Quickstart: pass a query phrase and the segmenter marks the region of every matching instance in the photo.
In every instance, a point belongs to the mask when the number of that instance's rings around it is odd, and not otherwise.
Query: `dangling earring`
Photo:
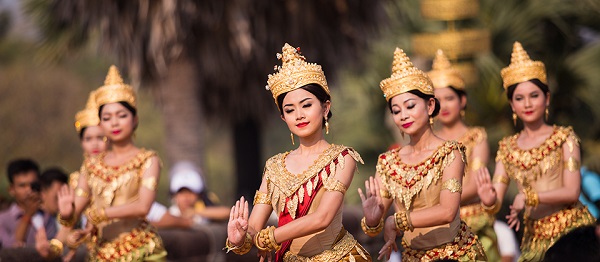
[[[433,125],[434,121],[432,116],[429,116],[429,123],[431,128],[433,128]]]
[[[329,125],[327,117],[325,117],[325,126],[326,134],[329,134]]]
[[[547,123],[549,116],[549,110],[546,106],[545,113],[545,119]]]
[[[465,110],[461,110],[460,113],[461,118],[464,118],[466,113]]]
[[[295,144],[293,133],[290,133],[290,137],[292,142],[292,145],[296,145]]]
[[[516,113],[513,112],[512,117],[514,126],[516,127],[517,123],[517,117]]]
[[[108,140],[107,136],[103,136],[102,141],[106,143]]]

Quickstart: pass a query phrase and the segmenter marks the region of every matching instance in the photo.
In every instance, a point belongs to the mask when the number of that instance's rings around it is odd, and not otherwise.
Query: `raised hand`
[[[248,203],[242,196],[231,209],[228,225],[227,227],[228,239],[230,243],[236,246],[243,246],[245,238],[248,227],[248,218],[249,214]]]
[[[63,185],[58,192],[58,203],[59,211],[60,215],[64,218],[68,218],[72,216],[74,212],[74,201],[75,197],[74,190],[72,189],[67,185]]]
[[[488,169],[484,167],[479,169],[476,173],[476,177],[477,191],[479,197],[484,205],[489,207],[496,203],[497,199],[496,191],[492,184],[490,179],[490,175]]]
[[[515,228],[516,231],[518,231],[520,227],[520,221],[518,216],[520,212],[524,209],[525,205],[525,199],[524,194],[520,193],[516,195],[512,205],[510,205],[510,211],[509,215],[506,216],[507,220],[507,222],[510,228]]]
[[[385,243],[379,252],[378,260],[389,260],[392,251],[398,251],[398,248],[396,244],[396,238],[398,235],[403,236],[403,231],[398,231],[395,224],[395,220],[394,216],[389,216],[386,220],[384,226],[384,239]]]
[[[367,180],[365,182],[365,190],[366,196],[360,188],[358,188],[358,192],[361,199],[363,211],[367,225],[376,226],[379,222],[382,216],[384,211],[384,207],[380,193],[380,187],[376,179],[372,176]]]

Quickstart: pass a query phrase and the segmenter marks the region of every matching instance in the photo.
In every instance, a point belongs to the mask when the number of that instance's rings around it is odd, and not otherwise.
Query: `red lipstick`
[[[301,122],[303,123],[300,123],[296,125],[298,128],[302,128],[308,125],[310,123],[306,122]]]
[[[411,126],[414,122],[410,122],[408,123],[402,124],[403,129],[404,128],[407,128]]]

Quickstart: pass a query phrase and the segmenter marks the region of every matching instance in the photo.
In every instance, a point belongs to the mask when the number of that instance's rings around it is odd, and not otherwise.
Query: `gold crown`
[[[514,42],[513,49],[511,56],[511,64],[501,70],[501,74],[503,81],[503,85],[505,89],[512,85],[534,79],[539,79],[542,83],[547,84],[546,72],[544,64],[540,61],[532,61],[519,42]]]
[[[95,95],[96,97],[95,101],[97,107],[110,103],[122,102],[120,101],[126,102],[135,108],[136,106],[136,96],[134,91],[132,87],[124,83],[118,70],[116,66],[112,65],[109,69],[108,73],[104,82],[104,85],[98,88]]]
[[[92,91],[89,96],[86,104],[86,108],[76,113],[75,118],[75,126],[77,133],[80,133],[83,128],[91,126],[97,126],[99,123],[98,109],[95,102],[95,91]]]
[[[309,63],[305,61],[305,57],[300,54],[299,50],[286,43],[282,49],[282,54],[277,53],[277,59],[282,60],[282,66],[275,66],[276,73],[267,75],[268,77],[266,89],[271,91],[276,104],[277,104],[277,97],[284,93],[292,91],[308,84],[316,84],[320,86],[325,90],[327,94],[330,94],[325,76],[321,66],[315,63]]]
[[[458,89],[465,89],[465,83],[461,75],[452,65],[441,49],[438,49],[435,57],[433,61],[432,70],[426,73],[429,77],[433,84],[434,88],[438,88],[451,87]]]
[[[434,95],[433,86],[431,81],[424,72],[415,67],[402,49],[396,48],[394,54],[394,59],[392,69],[392,74],[390,78],[385,79],[380,82],[380,87],[384,94],[387,102],[393,97],[411,90],[418,90],[424,94]]]

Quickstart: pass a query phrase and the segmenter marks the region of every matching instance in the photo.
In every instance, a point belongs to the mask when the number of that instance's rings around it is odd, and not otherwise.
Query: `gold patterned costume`
[[[151,261],[162,260],[167,256],[161,240],[154,228],[142,217],[138,218],[129,218],[111,219],[98,225],[98,230],[91,240],[90,261]],[[102,161],[106,153],[102,153],[98,156],[87,158],[82,167],[81,174],[86,176],[91,198],[89,209],[99,209],[126,204],[136,200],[142,183],[142,175],[152,164],[152,158],[157,154],[153,151],[142,149],[135,157],[126,163],[117,167],[108,166]]]
[[[326,191],[336,191],[343,192],[336,184],[337,180],[334,176],[337,169],[344,168],[344,155],[350,155],[355,161],[363,163],[360,155],[350,147],[331,144],[307,170],[300,174],[292,174],[286,169],[285,160],[289,152],[276,155],[269,159],[266,163],[264,174],[267,185],[266,198],[258,197],[254,200],[266,204],[270,204],[280,216],[280,225],[283,216],[290,221],[298,217],[301,208],[308,208],[307,213],[312,213],[318,208],[321,198]],[[340,207],[331,224],[321,231],[292,240],[288,250],[283,256],[283,261],[289,262],[302,261],[371,261],[370,254],[342,227],[342,208]],[[257,196],[262,193],[258,191]]]
[[[461,161],[465,161],[465,149],[463,145],[455,141],[446,141],[428,158],[415,165],[408,165],[402,162],[399,153],[400,149],[394,149],[380,155],[378,160],[377,169],[384,187],[385,194],[389,194],[394,200],[397,207],[401,210],[412,211],[431,207],[440,204],[440,193],[444,186],[441,180],[444,169],[455,160],[454,150],[458,150],[461,155]],[[454,220],[447,224],[424,228],[416,228],[412,231],[405,231],[402,241],[404,249],[402,256],[403,261],[430,261],[438,259],[455,259],[463,261],[485,260],[485,255],[476,235],[471,232],[457,214]]]
[[[563,171],[565,167],[563,163],[563,146],[566,145],[572,151],[579,140],[571,127],[554,126],[554,131],[540,146],[527,150],[520,149],[517,144],[518,134],[506,137],[499,142],[499,148],[495,162],[501,161],[509,177],[517,182],[521,188],[531,188],[537,192],[543,192],[553,190],[563,186]],[[585,225],[593,224],[594,220],[589,211],[578,202],[566,205],[549,205],[539,204],[536,208],[526,207],[524,223],[524,233],[521,247],[522,253],[520,261],[541,261],[547,249],[560,237],[574,228]]]
[[[460,217],[478,237],[485,251],[487,257],[489,261],[496,261],[500,260],[500,255],[498,249],[497,237],[493,227],[495,219],[494,214],[483,209],[480,202],[478,200],[476,203],[472,203],[465,205],[461,205],[460,212]],[[476,158],[473,154],[474,147],[480,143],[487,143],[487,134],[484,128],[480,127],[470,127],[467,131],[458,141],[462,143],[466,148],[466,153],[468,166],[465,167],[470,171],[477,170],[483,167],[484,163],[481,159]],[[475,173],[467,171],[463,180],[463,184],[468,182],[475,183],[474,178],[471,176]]]

